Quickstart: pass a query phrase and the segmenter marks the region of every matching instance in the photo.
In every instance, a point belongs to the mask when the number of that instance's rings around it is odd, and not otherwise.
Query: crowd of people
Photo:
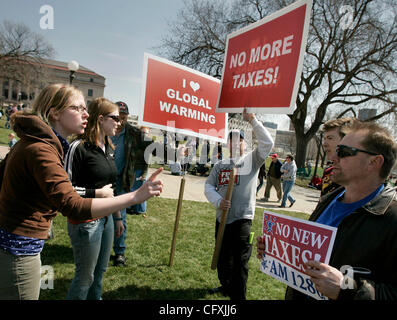
[[[266,185],[264,196],[261,200],[265,202],[269,202],[272,187],[275,188],[278,201],[282,203],[278,206],[281,208],[286,208],[287,200],[289,200],[289,207],[292,207],[296,201],[291,192],[295,183],[296,178],[297,174],[297,167],[292,154],[287,154],[283,164],[276,153],[272,153],[271,156],[271,162],[267,174],[265,174],[267,180]],[[263,184],[263,173],[259,172],[258,179],[260,180],[260,184],[258,185],[257,192],[258,193]],[[261,171],[264,171],[265,164],[261,167]]]
[[[117,268],[126,265],[127,214],[147,214],[146,200],[161,194],[164,185],[158,177],[162,170],[158,169],[148,178],[148,164],[144,156],[147,146],[153,143],[146,128],[137,128],[127,122],[129,111],[127,104],[121,101],[114,103],[104,98],[95,98],[87,107],[82,92],[70,85],[52,84],[43,89],[34,102],[31,111],[16,112],[10,119],[12,128],[20,139],[16,144],[14,136],[10,136],[10,151],[0,165],[0,299],[38,299],[40,292],[40,254],[48,237],[52,221],[58,212],[66,217],[76,272],[65,297],[75,300],[100,300],[102,296],[102,281],[110,259]],[[312,187],[321,190],[321,198],[309,220],[338,228],[329,265],[312,260],[306,262],[305,271],[321,294],[331,299],[397,299],[397,209],[396,190],[385,183],[397,159],[397,148],[394,139],[386,129],[374,123],[364,123],[352,118],[329,120],[323,126],[323,146],[329,163],[322,177],[314,176],[310,183]],[[274,143],[271,135],[255,115],[244,110],[243,119],[249,123],[258,142],[257,147],[247,153],[244,131],[231,130],[227,138],[228,158],[223,158],[223,152],[216,148],[216,157],[205,183],[204,195],[215,208],[215,240],[222,229],[223,238],[216,267],[220,286],[211,289],[210,293],[220,293],[232,300],[246,300],[248,263],[251,256],[253,243],[251,228],[255,215],[256,197],[266,178],[266,187],[262,201],[269,201],[271,188],[275,187],[279,208],[292,207],[296,201],[291,192],[296,180],[297,168],[293,154],[288,154],[283,162],[276,153],[271,153]],[[354,275],[354,286],[346,289],[341,285],[345,276],[339,269],[345,265],[366,268],[370,273]],[[286,299],[307,300],[308,296],[288,287],[285,295]],[[257,257],[261,260],[266,249],[261,236],[256,241]],[[233,191],[228,195],[231,171],[236,172]],[[267,173],[265,162],[270,155],[271,160]],[[208,162],[208,144],[203,155]],[[182,156],[188,157],[186,145]]]

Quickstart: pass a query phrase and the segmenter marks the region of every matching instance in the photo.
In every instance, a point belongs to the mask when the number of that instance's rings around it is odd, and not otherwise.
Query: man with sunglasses
[[[134,191],[140,187],[143,183],[147,174],[148,166],[144,158],[144,153],[147,146],[154,141],[146,136],[145,132],[128,123],[129,110],[126,103],[120,101],[115,103],[119,106],[119,119],[121,124],[118,128],[116,135],[112,137],[112,141],[115,146],[115,158],[118,174],[116,184],[116,190],[118,195]],[[114,266],[125,266],[125,252],[126,246],[125,242],[127,229],[126,217],[126,213],[145,214],[146,210],[146,202],[123,210],[121,212],[124,228],[123,234],[119,237],[114,239],[113,249],[115,254],[112,258]]]
[[[308,220],[339,228],[338,229],[329,265],[315,261],[307,261],[305,271],[310,277],[319,292],[331,299],[397,299],[397,197],[396,188],[389,187],[385,182],[396,161],[397,155],[397,147],[393,138],[387,130],[374,123],[367,123],[355,122],[350,131],[340,142],[335,153],[331,158],[334,164],[331,180],[343,186],[323,197]],[[286,299],[308,299],[308,297],[293,289],[287,288]],[[264,247],[259,237],[257,241],[259,259],[264,252]],[[347,271],[345,275],[341,270]]]

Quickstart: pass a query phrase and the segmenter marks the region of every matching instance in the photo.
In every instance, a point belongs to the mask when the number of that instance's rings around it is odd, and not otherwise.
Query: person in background
[[[163,139],[163,148],[164,156],[163,154],[164,164],[166,164],[168,163],[167,159],[168,151],[167,152],[168,148],[168,135],[167,131],[163,130],[162,129]]]
[[[119,109],[120,126],[118,128],[115,136],[111,137],[112,142],[115,147],[114,155],[118,173],[116,183],[116,194],[121,195],[137,189],[145,182],[148,169],[148,165],[145,160],[144,155],[146,147],[152,143],[152,139],[148,138],[145,132],[128,123],[129,110],[127,104],[121,101],[115,102]],[[121,210],[121,214],[124,230],[121,236],[114,238],[113,249],[115,254],[112,258],[114,266],[126,266],[126,261],[125,254],[126,246],[127,226],[126,213],[135,214],[146,214],[146,203],[140,203],[139,205],[133,206],[125,210]]]
[[[67,155],[66,168],[70,168],[69,176],[72,184],[81,196],[91,198],[97,197],[96,189],[101,189],[106,186],[116,185],[117,170],[113,156],[113,146],[109,137],[114,136],[120,122],[118,106],[104,98],[96,98],[89,104],[88,109],[90,116],[84,134],[80,135],[71,145],[70,151],[74,150],[72,155]],[[112,214],[99,219],[79,220],[68,219],[68,232],[72,245],[75,264],[75,274],[67,295],[67,300],[101,300],[102,286],[102,279],[108,265],[114,237],[114,228]],[[123,227],[121,215],[119,211],[113,215],[117,227],[115,236],[119,237],[123,231]],[[113,189],[109,188],[110,193],[98,196],[113,197]]]
[[[359,120],[352,118],[339,118],[330,120],[324,123],[321,129],[323,134],[323,147],[326,154],[327,160],[328,158],[327,167],[323,172],[322,181],[322,185],[321,196],[322,196],[338,188],[340,186],[330,179],[333,171],[332,162],[330,160],[335,154],[337,146],[346,133],[353,124]]]
[[[136,178],[131,190],[132,191],[139,189],[146,180],[147,178],[147,174],[149,166],[144,157],[145,150],[148,145],[153,142],[153,139],[149,137],[150,132],[150,128],[142,126],[140,127],[141,135],[140,139],[142,144],[140,150],[135,150],[136,158],[136,167],[135,172]],[[140,215],[140,213],[143,217],[147,217],[147,203],[143,201],[143,203],[135,205],[126,209],[126,214]]]
[[[278,207],[285,208],[286,206],[287,198],[290,202],[290,206],[288,207],[292,207],[296,201],[292,196],[291,193],[296,177],[297,167],[293,157],[291,154],[288,154],[285,161],[280,170],[282,173],[281,179],[282,179],[283,192],[283,196],[281,205]]]
[[[209,176],[208,175],[209,168],[206,166],[210,161],[210,144],[208,140],[204,140],[202,145],[200,155],[199,160],[196,165],[196,170],[197,174],[199,174],[203,176],[205,175]]]
[[[189,161],[190,157],[191,159],[190,149],[184,145],[182,145],[178,151],[178,157],[179,161],[181,164],[183,174],[185,174],[188,172],[190,164]],[[181,152],[180,157],[179,155],[179,151]]]
[[[162,192],[162,181],[156,180],[163,168],[158,169],[139,190],[124,195],[111,198],[82,198],[73,187],[63,166],[63,158],[69,148],[66,138],[74,134],[83,134],[88,116],[84,96],[81,91],[70,85],[52,84],[43,89],[34,101],[32,112],[25,111],[12,116],[11,120],[13,129],[20,139],[0,164],[0,300],[11,299],[38,300],[40,292],[41,266],[40,253],[48,236],[51,222],[58,212],[72,220],[86,220],[104,217],[134,204],[142,202]]]
[[[217,161],[219,161],[223,159],[223,146],[221,142],[217,142],[213,148],[211,158],[211,168],[213,168],[213,167]]]
[[[271,161],[268,172],[267,177],[266,187],[265,191],[264,198],[260,199],[263,201],[269,201],[270,196],[270,192],[273,185],[275,189],[276,189],[278,201],[281,201],[282,197],[281,177],[282,173],[280,170],[282,165],[281,161],[279,160],[278,155],[275,153],[271,155]]]
[[[180,176],[184,175],[184,172],[182,171],[182,167],[180,162],[177,160],[178,161],[174,161],[170,160],[169,163],[171,175]]]
[[[308,185],[308,186],[316,189],[321,190],[322,186],[322,180],[318,175],[317,173],[311,180],[311,181]]]
[[[308,159],[306,167],[307,168],[306,177],[309,177],[311,175],[312,167],[311,163]]]
[[[197,138],[191,137],[187,137],[186,140],[186,144],[183,146],[185,147],[184,160],[182,165],[183,167],[183,171],[187,173],[191,170],[191,167],[193,163],[193,160],[196,154],[198,147]]]
[[[274,143],[269,132],[256,118],[254,114],[248,113],[244,108],[243,119],[251,124],[259,146],[249,153],[244,154],[246,145],[243,132],[231,131],[228,138],[228,143],[230,154],[230,159],[225,159],[216,163],[212,169],[206,181],[204,193],[208,200],[216,209],[215,240],[219,229],[223,209],[229,211],[227,217],[217,268],[218,276],[221,286],[210,290],[210,293],[220,293],[231,298],[231,300],[246,300],[246,284],[248,276],[248,262],[251,256],[252,246],[250,239],[251,227],[255,212],[255,195],[258,172],[272,148]],[[230,172],[237,167],[236,183],[230,201],[225,198],[228,187],[228,180]]]
[[[15,105],[11,104],[6,109],[6,117],[5,128],[10,129],[11,127],[10,119],[12,115],[16,112],[17,112],[17,109]]]
[[[9,133],[8,137],[9,141],[9,149],[11,149],[17,142],[16,137],[15,139],[15,134],[13,133]]]
[[[258,175],[259,185],[257,187],[256,192],[256,196],[262,187],[264,182],[264,179],[266,179],[266,163],[264,162],[259,171]]]

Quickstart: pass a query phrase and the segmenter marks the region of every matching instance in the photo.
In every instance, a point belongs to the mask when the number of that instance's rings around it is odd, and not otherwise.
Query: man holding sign
[[[218,277],[222,286],[211,291],[220,292],[234,300],[243,300],[246,296],[246,283],[248,276],[248,262],[251,255],[252,247],[250,239],[251,226],[255,211],[256,187],[258,172],[272,148],[274,143],[270,134],[252,113],[248,113],[244,109],[243,116],[244,120],[250,122],[258,142],[258,147],[249,153],[244,155],[245,143],[244,134],[241,132],[231,131],[228,140],[228,145],[230,153],[230,159],[225,159],[216,163],[212,170],[205,184],[205,194],[207,198],[216,208],[217,218],[215,239],[220,226],[222,211],[229,210],[217,265]],[[235,184],[230,201],[225,198],[229,181],[229,176],[234,169],[238,169],[234,180]]]
[[[313,260],[308,261],[305,265],[305,271],[319,292],[330,299],[397,299],[397,194],[395,188],[388,187],[385,182],[396,161],[397,155],[397,147],[393,138],[387,130],[373,123],[363,123],[357,122],[340,142],[336,149],[336,154],[331,157],[334,167],[331,180],[343,186],[321,198],[319,203],[309,220],[338,228],[329,265]],[[292,288],[287,288],[286,299],[301,299],[306,297]],[[259,259],[265,251],[265,245],[260,237],[257,241]]]

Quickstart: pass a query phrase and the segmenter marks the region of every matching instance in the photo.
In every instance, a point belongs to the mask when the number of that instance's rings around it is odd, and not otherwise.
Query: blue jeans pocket
[[[73,246],[86,245],[96,240],[95,238],[97,238],[99,233],[97,232],[99,227],[100,219],[92,221],[75,225],[68,222],[68,231],[71,242]]]

